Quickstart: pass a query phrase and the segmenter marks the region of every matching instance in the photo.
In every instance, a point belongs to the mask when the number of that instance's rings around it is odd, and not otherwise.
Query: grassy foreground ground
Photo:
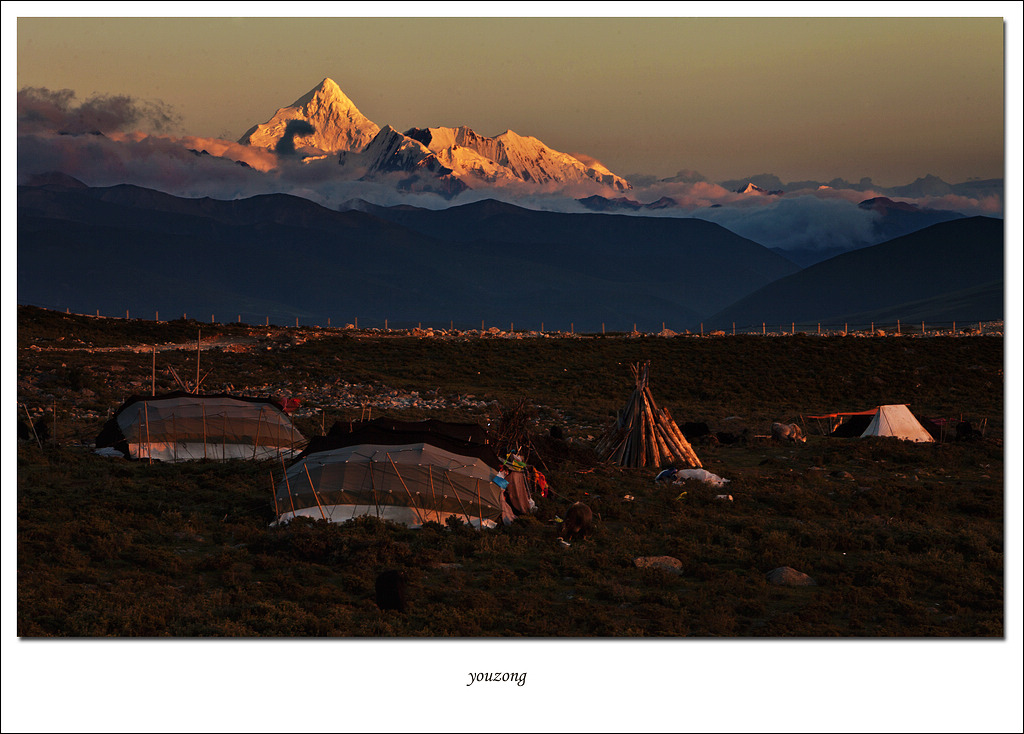
[[[425,334],[90,318],[21,307],[18,322],[18,414],[49,435],[17,442],[18,635],[27,636],[659,637],[999,637],[1004,635],[1003,340],[1001,336],[926,337],[806,336],[671,337],[626,335],[511,338],[506,334]],[[414,530],[368,519],[342,525],[303,521],[274,529],[271,486],[282,470],[272,462],[150,464],[98,457],[90,445],[109,414],[135,393],[175,390],[169,367],[188,383],[199,375],[204,392],[300,397],[297,423],[307,436],[362,415],[492,422],[503,408],[525,399],[534,420],[536,448],[553,491],[534,515],[493,531],[435,526]],[[705,469],[731,481],[723,490],[699,482],[655,483],[655,469],[626,469],[599,464],[591,447],[632,391],[629,363],[651,360],[651,392],[679,421],[703,421],[714,431],[751,432],[753,439],[737,446],[694,441]],[[869,408],[882,403],[908,403],[918,416],[969,421],[985,434],[973,440],[919,446],[891,440],[827,439],[807,415]],[[556,521],[575,500],[586,501],[600,517],[590,538],[563,548],[555,539]],[[403,568],[409,579],[409,609],[383,612],[374,604],[374,578],[385,568]],[[802,422],[810,436],[806,444],[778,444],[762,438],[774,420]],[[808,574],[816,585],[789,587],[769,584],[765,574],[783,565]],[[671,556],[682,562],[678,571],[636,567],[636,557]]]

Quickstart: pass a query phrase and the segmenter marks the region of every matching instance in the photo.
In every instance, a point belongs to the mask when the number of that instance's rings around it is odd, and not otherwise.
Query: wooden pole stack
[[[653,398],[648,385],[650,361],[630,366],[636,382],[636,387],[616,422],[597,443],[596,450],[602,460],[628,467],[660,467],[675,463],[680,463],[699,469],[702,465],[689,443],[673,420],[669,411],[658,407]]]

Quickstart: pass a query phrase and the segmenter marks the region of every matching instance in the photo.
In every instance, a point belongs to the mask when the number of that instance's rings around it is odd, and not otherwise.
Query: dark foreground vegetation
[[[830,637],[999,637],[1004,635],[1003,338],[992,335],[954,338],[746,337],[433,338],[342,330],[288,329],[86,318],[32,309],[18,309],[18,413],[28,438],[17,443],[18,633],[21,637],[182,636],[626,637],[641,636]],[[492,531],[430,525],[416,531],[366,518],[343,526],[303,520],[273,528],[272,483],[282,474],[279,462],[151,464],[97,456],[90,445],[106,419],[130,394],[151,392],[155,344],[157,392],[175,389],[167,367],[194,381],[199,331],[208,347],[198,357],[203,390],[301,397],[297,423],[307,436],[368,412],[406,419],[437,418],[486,423],[524,398],[532,419],[537,460],[554,490],[533,515]],[[713,433],[749,434],[746,443],[692,442],[705,469],[731,481],[725,487],[655,482],[655,469],[626,469],[598,464],[592,446],[632,390],[629,363],[651,359],[651,391],[679,422],[706,422]],[[970,421],[979,434],[969,439],[918,446],[893,440],[827,439],[808,415],[907,402],[918,416]],[[566,548],[556,540],[557,521],[577,499],[594,508],[596,529]],[[375,602],[375,579],[388,568],[405,572],[406,611],[380,610]],[[763,438],[773,420],[802,423],[810,436],[806,444],[778,444]],[[816,585],[792,587],[769,584],[767,573],[787,566],[813,577]],[[670,555],[682,563],[676,570],[637,567],[635,558]]]

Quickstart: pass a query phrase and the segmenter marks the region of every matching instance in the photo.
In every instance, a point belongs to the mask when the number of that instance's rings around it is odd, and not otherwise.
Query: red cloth
[[[542,498],[547,498],[549,489],[545,476],[538,470],[534,467],[534,477],[535,485],[539,488]]]

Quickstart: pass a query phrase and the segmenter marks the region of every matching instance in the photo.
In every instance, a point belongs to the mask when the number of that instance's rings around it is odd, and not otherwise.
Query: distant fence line
[[[369,319],[356,317],[337,319],[331,316],[303,316],[241,312],[225,319],[210,313],[208,318],[200,314],[160,314],[159,310],[150,315],[137,312],[134,316],[128,308],[122,313],[106,313],[97,308],[94,312],[75,314],[103,318],[119,318],[165,322],[182,320],[217,325],[241,324],[250,326],[403,331],[417,329],[472,331],[495,329],[506,332],[531,333],[566,333],[583,335],[640,333],[669,336],[678,335],[704,336],[749,335],[777,336],[784,335],[814,335],[831,336],[849,334],[886,336],[897,335],[920,335],[991,333],[1002,333],[1003,320],[924,321],[900,320],[889,322],[796,322],[780,323],[764,321],[751,324],[731,324],[727,328],[701,325],[696,328],[674,328],[669,320],[661,322],[660,328],[638,328],[637,322],[624,329],[620,324],[607,328],[603,322],[598,328],[588,319],[580,329],[573,320],[563,324],[542,321],[533,323],[512,321],[502,322],[482,319],[478,322],[461,319],[412,321],[407,319],[393,320],[386,318]],[[72,313],[69,308],[51,309]]]

